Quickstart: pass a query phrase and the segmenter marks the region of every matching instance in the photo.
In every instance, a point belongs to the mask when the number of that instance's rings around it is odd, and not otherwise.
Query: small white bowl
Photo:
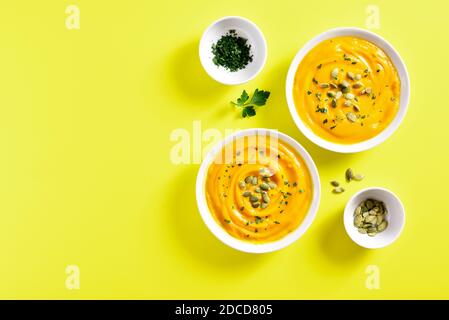
[[[410,96],[410,83],[408,73],[405,65],[399,54],[390,43],[377,34],[362,29],[351,27],[343,27],[329,30],[315,37],[308,42],[298,51],[291,64],[287,75],[286,84],[286,95],[289,109],[295,123],[301,132],[310,140],[321,147],[333,151],[343,153],[353,153],[367,150],[376,146],[384,141],[393,134],[393,133],[399,126],[406,114]],[[394,119],[384,130],[374,137],[368,140],[353,144],[340,144],[328,141],[315,134],[302,120],[297,112],[293,97],[293,88],[295,75],[298,67],[302,60],[310,50],[323,41],[340,36],[352,36],[361,38],[370,41],[382,49],[389,57],[396,68],[401,82],[400,95],[400,102],[399,109]]]
[[[249,81],[256,77],[265,65],[267,54],[267,47],[265,38],[260,30],[254,23],[247,19],[236,16],[229,16],[220,19],[212,23],[204,32],[200,41],[199,50],[199,54],[201,63],[206,72],[214,79],[219,82],[228,85],[235,85],[244,83]],[[238,35],[248,40],[246,44],[251,45],[251,53],[253,56],[253,61],[248,64],[244,69],[235,72],[231,72],[220,66],[215,65],[213,61],[212,45],[230,30],[235,30]]]
[[[299,143],[289,136],[275,130],[258,128],[252,129],[242,130],[228,136],[208,152],[201,165],[197,176],[196,185],[196,195],[198,207],[203,220],[211,232],[221,241],[225,244],[235,249],[249,253],[265,253],[279,250],[291,244],[300,238],[306,231],[312,223],[316,215],[320,200],[320,181],[318,172],[314,162],[309,154]],[[218,152],[220,152],[224,146],[236,139],[241,137],[258,135],[259,134],[268,137],[273,135],[282,141],[294,148],[299,154],[307,165],[311,176],[313,187],[313,195],[310,207],[304,219],[298,227],[283,238],[277,241],[260,244],[240,240],[232,236],[221,226],[216,221],[213,217],[208,207],[205,194],[205,186],[208,170],[210,165],[214,160]]]
[[[366,248],[373,249],[385,247],[393,243],[400,235],[404,227],[405,221],[405,210],[399,198],[393,193],[387,189],[376,187],[364,189],[354,195],[348,202],[345,208],[344,215],[344,225],[347,233],[352,240],[359,245]],[[381,201],[385,204],[387,211],[386,219],[388,223],[387,228],[373,237],[371,237],[366,234],[360,234],[354,224],[354,211],[359,204],[366,199],[373,199]]]

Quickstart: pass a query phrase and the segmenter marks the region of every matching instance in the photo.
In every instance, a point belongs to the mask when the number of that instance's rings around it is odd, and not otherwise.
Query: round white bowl
[[[353,153],[367,150],[376,146],[384,141],[393,134],[394,131],[398,128],[406,113],[410,96],[410,83],[408,73],[405,65],[399,54],[391,44],[377,34],[359,28],[347,27],[342,27],[329,30],[315,37],[308,42],[298,51],[291,64],[287,75],[286,84],[286,95],[289,109],[295,123],[301,132],[310,140],[321,147],[333,151],[343,153]],[[295,75],[298,67],[302,60],[308,52],[321,42],[338,36],[352,36],[361,38],[370,41],[382,49],[389,57],[396,68],[401,82],[400,95],[400,102],[399,109],[395,117],[389,125],[380,133],[371,139],[352,144],[340,144],[328,141],[315,134],[302,120],[297,112],[293,97],[293,88]]]
[[[198,173],[196,183],[196,195],[198,207],[203,220],[211,232],[221,241],[225,244],[233,248],[244,252],[253,253],[265,253],[279,250],[291,244],[297,240],[302,236],[312,223],[316,215],[320,200],[320,181],[318,172],[314,162],[309,154],[299,143],[289,136],[277,131],[268,129],[256,128],[258,129],[249,129],[240,131],[228,136],[222,141],[209,151],[203,160]],[[298,227],[282,239],[272,242],[258,244],[240,240],[230,235],[213,217],[208,207],[205,194],[205,186],[208,170],[210,165],[214,160],[217,154],[227,144],[240,137],[257,135],[258,133],[267,137],[272,136],[277,136],[279,140],[283,141],[295,149],[303,159],[307,166],[311,176],[313,187],[313,195],[310,207],[304,219]]]
[[[366,248],[373,249],[385,247],[391,244],[400,236],[405,224],[405,210],[399,198],[393,193],[387,189],[376,187],[364,189],[354,195],[348,202],[345,208],[344,215],[344,225],[347,233],[352,240],[359,245]],[[371,237],[366,234],[360,234],[354,224],[354,211],[359,204],[366,199],[373,199],[381,201],[385,204],[387,211],[386,219],[388,223],[387,228],[373,237]]]
[[[247,19],[236,16],[229,16],[220,19],[212,23],[204,32],[200,41],[199,50],[199,54],[201,63],[206,72],[214,79],[219,82],[228,85],[235,85],[247,82],[256,77],[265,65],[267,54],[267,47],[265,38],[260,30],[254,23]],[[251,45],[251,53],[253,56],[253,61],[248,64],[244,69],[235,72],[231,72],[224,68],[214,64],[212,50],[212,45],[217,41],[230,30],[235,30],[238,35],[248,40],[247,44]]]

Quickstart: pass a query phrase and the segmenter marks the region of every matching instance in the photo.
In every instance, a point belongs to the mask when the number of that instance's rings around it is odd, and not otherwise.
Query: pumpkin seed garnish
[[[359,82],[356,83],[352,85],[354,86],[351,86],[355,89],[358,89],[364,86],[363,85],[363,84]]]
[[[333,79],[337,79],[339,71],[339,70],[338,68],[334,68],[331,73],[331,76]]]
[[[261,206],[262,209],[264,209],[268,207],[268,203],[262,203]]]
[[[354,77],[354,73],[351,72],[347,72],[347,75],[349,79],[354,80],[355,75]]]
[[[270,188],[268,184],[267,183],[263,183],[261,184],[260,185],[260,189],[261,189],[265,191],[269,190]]]
[[[252,185],[257,185],[258,183],[258,178],[254,176],[253,175],[251,182]]]
[[[349,82],[345,80],[344,79],[341,83],[342,88],[349,88],[350,86]]]
[[[270,201],[270,199],[267,193],[263,193],[265,194],[262,194],[262,199],[264,203],[269,203]]]
[[[352,106],[352,102],[349,100],[345,100],[344,105],[345,107],[349,107]]]
[[[250,191],[246,191],[242,194],[243,196],[244,197],[250,197],[252,195]]]
[[[331,105],[334,109],[335,107],[336,109],[337,103],[336,99],[332,99],[331,104]]]
[[[338,100],[340,98],[341,98],[343,93],[340,91],[339,91],[335,94],[335,98]]]
[[[243,190],[244,189],[246,188],[246,185],[244,181],[240,181],[238,185],[239,185],[239,188]]]
[[[360,109],[358,105],[354,104],[353,107],[354,111],[359,112],[360,112]]]
[[[271,189],[275,189],[277,187],[276,183],[272,182],[269,182],[268,184],[270,188]]]
[[[250,202],[255,203],[253,202],[258,202],[259,200],[260,199],[256,196],[252,195],[250,197]]]
[[[355,98],[354,94],[350,93],[346,93],[345,95],[345,99],[350,100],[354,99]]]
[[[353,123],[357,121],[357,117],[354,113],[350,112],[349,111],[346,115],[347,119],[351,122],[353,122]],[[345,103],[346,105],[346,102]]]
[[[353,177],[354,180],[359,181],[363,180],[364,179],[364,175],[359,173],[360,174],[355,174]]]
[[[335,187],[338,187],[339,186],[339,182],[334,180],[335,181],[331,181],[331,185]]]
[[[244,181],[246,182],[244,183],[248,183],[248,184],[252,182],[252,176],[247,176],[249,177],[246,177]]]
[[[335,97],[335,92],[333,91],[328,91],[327,94],[328,97],[333,98]]]
[[[372,88],[371,87],[367,87],[365,90],[365,91],[367,94],[371,94],[372,92]]]
[[[327,83],[322,83],[319,85],[321,86],[319,87],[324,89],[325,88],[329,88],[329,84]]]
[[[331,82],[330,84],[329,82],[329,86],[334,89],[337,89],[338,87],[336,84]]]
[[[260,206],[260,203],[258,202],[254,202],[251,204],[253,208],[256,208]]]
[[[361,80],[362,77],[361,74],[356,74],[354,78],[356,81]]]

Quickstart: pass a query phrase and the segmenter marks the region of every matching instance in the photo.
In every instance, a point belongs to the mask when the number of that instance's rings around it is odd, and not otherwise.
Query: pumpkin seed
[[[260,175],[264,178],[266,178],[270,176],[270,171],[266,168],[261,168],[259,171]]]
[[[341,93],[346,93],[350,92],[350,88],[348,87],[343,87],[341,91],[343,92]]]
[[[364,85],[359,82],[356,83],[352,85],[354,86],[351,86],[355,89],[358,89],[362,87],[364,87],[362,86]]]
[[[348,88],[350,87],[350,83],[348,81],[344,80],[341,82],[342,89],[343,88]]]
[[[262,196],[262,198],[263,202],[268,203],[270,202],[270,198],[269,198],[268,194],[264,193]]]
[[[254,192],[255,191],[257,193],[261,193],[261,190],[259,187],[255,188]]]
[[[258,183],[258,178],[254,176],[253,175],[251,182],[252,185],[257,185]]]
[[[244,188],[245,190],[246,185],[244,181],[240,181],[238,185],[239,185],[239,188],[243,190]]]
[[[382,232],[387,228],[388,224],[389,223],[385,220],[380,224],[378,225],[377,230],[378,232]]]
[[[345,171],[345,175],[346,179],[348,182],[352,180],[354,176],[353,171],[351,168],[349,168]]]
[[[249,191],[245,191],[242,195],[245,197],[249,197],[253,194]]]
[[[334,89],[337,89],[339,87],[334,83],[329,83],[329,86]]]
[[[346,190],[342,187],[336,187],[333,189],[333,193],[338,194],[342,193]]]
[[[348,100],[350,100],[354,99],[355,95],[354,97],[354,94],[350,93],[346,93],[348,94],[345,94],[345,98]]]
[[[258,202],[259,200],[260,199],[256,196],[252,195],[250,197],[250,202],[255,203],[253,202]]]
[[[354,104],[353,107],[354,111],[356,112],[360,112],[360,107],[358,105]]]
[[[351,122],[355,122],[357,121],[357,117],[354,113],[350,112],[349,111],[346,115],[348,120]]]
[[[362,223],[363,221],[363,217],[361,215],[357,215],[354,220],[354,224],[356,227],[360,227],[364,224]]]
[[[254,202],[251,204],[253,208],[255,208],[259,207],[260,203],[258,202]]]
[[[335,97],[335,92],[333,91],[328,91],[327,94],[328,97],[333,98]]]
[[[372,88],[371,87],[367,87],[365,90],[365,91],[367,94],[371,94],[372,92]]]
[[[359,80],[362,78],[361,74],[356,74],[354,78],[357,82]]]
[[[352,102],[349,100],[345,100],[344,105],[345,107],[349,107],[352,106]]]
[[[371,237],[373,237],[378,233],[376,232],[367,232],[367,235]]]
[[[331,104],[331,105],[334,109],[335,107],[336,109],[337,103],[336,99],[332,99]]]
[[[270,189],[275,189],[277,187],[276,183],[272,182],[267,183],[269,184]]]
[[[363,228],[358,228],[358,232],[362,234],[366,234],[368,232]]]
[[[261,206],[262,209],[264,209],[268,207],[268,203],[262,203]]]
[[[245,183],[249,183],[248,184],[252,182],[252,176],[249,176],[245,178]]]
[[[356,215],[360,215],[362,212],[361,208],[362,207],[358,206],[355,211],[354,214]]]
[[[331,185],[335,187],[338,187],[339,186],[339,182],[334,180],[335,181],[331,181]]]
[[[365,203],[366,206],[369,210],[373,208],[374,204],[372,200],[367,200]]]
[[[381,224],[383,220],[383,215],[379,215],[377,216],[376,217],[376,223],[378,226],[378,228],[380,224]]]
[[[359,181],[363,180],[364,179],[364,175],[362,174],[355,174],[354,176],[354,180]]]
[[[354,73],[351,72],[347,72],[347,75],[349,79],[354,80],[355,75],[354,77]]]
[[[334,68],[331,73],[331,77],[334,79],[336,79],[338,76],[339,70],[338,68]]]
[[[261,185],[260,183],[260,188],[265,191],[269,190],[270,188],[268,184],[266,183],[262,183]]]
[[[335,96],[335,97],[337,100],[342,97],[342,92],[340,91],[338,91]]]
[[[322,83],[319,85],[321,86],[319,87],[324,89],[325,88],[329,88],[329,84],[327,83]]]

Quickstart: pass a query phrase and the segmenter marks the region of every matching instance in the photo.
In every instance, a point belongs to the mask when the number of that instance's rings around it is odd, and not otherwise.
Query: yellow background
[[[0,7],[0,298],[325,298],[449,298],[449,258],[448,243],[449,208],[448,139],[448,40],[449,32],[448,5],[443,1],[427,1],[419,6],[410,1],[235,1],[48,1],[2,1]],[[305,146],[316,162],[322,181],[322,200],[316,220],[306,234],[290,247],[272,254],[252,255],[237,252],[220,243],[205,227],[196,208],[194,189],[198,164],[174,165],[170,160],[170,133],[178,127],[192,131],[193,120],[201,120],[203,129],[266,127],[275,128],[292,136]],[[402,55],[410,72],[412,94],[408,114],[398,131],[382,145],[362,153],[350,155],[337,154],[320,149],[305,139],[296,128],[288,112],[284,94],[286,72],[295,52],[309,39],[327,29],[339,26],[365,27],[367,4],[379,5],[381,24],[378,33],[390,41]],[[254,21],[265,34],[269,49],[267,65],[256,79],[242,86],[228,87],[212,81],[200,66],[197,52],[200,35],[212,21],[226,15],[242,15]],[[342,223],[342,209],[351,194],[367,186],[383,186],[397,193],[404,202],[407,220],[402,237],[388,248],[371,251],[358,247],[346,236]],[[273,95],[253,119],[241,119],[228,102],[238,96],[243,88],[252,91],[256,88],[269,90]],[[334,195],[328,182],[333,179],[343,180],[344,170],[349,166],[366,175],[364,182],[348,184],[346,194]],[[81,12],[81,30],[67,30],[65,9],[68,4],[78,5]],[[68,290],[65,285],[67,265],[79,265],[81,290]],[[377,265],[380,269],[380,290],[368,290],[365,285],[367,265]]]

